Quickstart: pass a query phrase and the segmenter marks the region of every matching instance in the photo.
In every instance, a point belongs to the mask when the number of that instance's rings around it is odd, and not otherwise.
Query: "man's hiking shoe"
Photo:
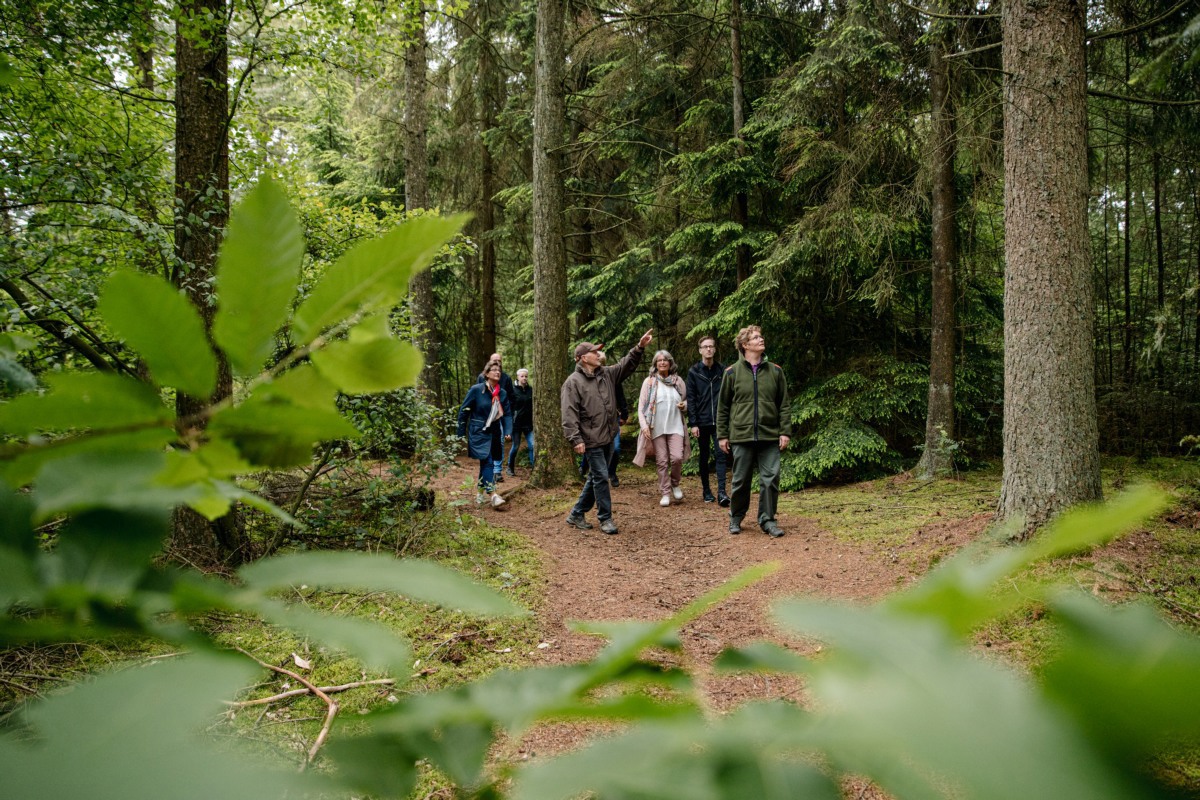
[[[603,521],[600,526],[600,529],[603,533],[611,535],[618,533],[618,528],[615,522],[611,518]]]
[[[706,489],[703,493],[703,501],[707,503],[711,503],[716,501],[716,497],[710,491]]]
[[[769,521],[763,525],[763,532],[773,538],[778,538],[784,536],[784,532],[775,521]]]
[[[502,472],[497,472],[494,476],[495,482],[504,482],[504,477]]]
[[[740,534],[741,530],[741,524],[740,520],[731,520],[729,524],[729,534]]]
[[[583,515],[572,513],[565,519],[567,524],[581,530],[588,530],[594,527],[591,523],[589,523]]]
[[[718,505],[722,507],[729,507],[731,502],[727,494],[723,492],[719,492],[717,499]]]

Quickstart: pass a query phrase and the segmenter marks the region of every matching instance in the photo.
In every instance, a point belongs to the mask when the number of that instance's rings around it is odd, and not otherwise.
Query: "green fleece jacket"
[[[786,379],[781,368],[765,359],[760,363],[756,373],[743,357],[725,370],[718,401],[716,427],[717,438],[740,444],[776,440],[781,436],[791,436],[790,401]]]

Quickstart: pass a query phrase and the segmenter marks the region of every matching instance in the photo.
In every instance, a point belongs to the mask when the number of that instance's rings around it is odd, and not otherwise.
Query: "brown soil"
[[[757,497],[739,535],[728,534],[728,510],[702,501],[698,477],[683,478],[684,501],[660,508],[653,470],[622,465],[620,486],[612,491],[618,535],[578,530],[565,524],[565,518],[579,491],[579,484],[548,492],[525,485],[526,467],[499,486],[508,503],[498,510],[482,506],[479,513],[495,526],[520,530],[544,553],[548,583],[544,606],[540,609],[543,647],[533,653],[534,664],[570,663],[588,659],[598,651],[602,641],[567,629],[568,620],[652,620],[665,618],[751,565],[778,561],[779,569],[768,578],[730,598],[681,630],[685,663],[698,674],[708,703],[714,711],[725,711],[749,700],[780,697],[804,701],[797,681],[759,675],[711,676],[710,663],[722,649],[764,639],[787,645],[802,653],[811,653],[820,645],[787,638],[769,619],[769,606],[777,599],[796,595],[856,602],[871,602],[919,577],[913,565],[930,563],[922,554],[954,550],[972,540],[989,522],[986,514],[925,527],[901,546],[885,550],[837,538],[810,519],[781,513],[778,520],[787,535],[775,540],[762,533],[753,520]],[[538,729],[523,742],[524,757],[564,751],[582,742],[594,729],[556,724]],[[470,499],[478,462],[464,460],[435,486],[441,499]],[[596,525],[594,510],[587,517]]]

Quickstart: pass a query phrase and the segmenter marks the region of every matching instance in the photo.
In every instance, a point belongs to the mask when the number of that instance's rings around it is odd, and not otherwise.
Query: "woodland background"
[[[715,333],[727,362],[735,330],[757,321],[792,383],[800,437],[785,467],[785,488],[905,469],[924,453],[922,472],[934,474],[1001,456],[1005,382],[1005,160],[1021,165],[1040,145],[1004,135],[1006,100],[1002,7],[989,3],[801,2],[508,3],[495,0],[434,5],[367,0],[123,2],[0,2],[8,85],[0,91],[1,290],[9,394],[41,375],[80,368],[137,372],[139,366],[94,314],[98,286],[119,266],[167,276],[212,317],[212,264],[229,205],[257,176],[272,174],[299,208],[306,238],[306,281],[352,245],[413,214],[473,212],[465,234],[419,279],[392,326],[422,347],[427,362],[418,393],[342,401],[382,455],[409,455],[431,446],[489,352],[503,352],[508,370],[532,366],[546,471],[563,463],[553,400],[577,339],[604,340],[618,354],[649,326],[682,363],[691,363],[698,335]],[[1049,433],[1115,454],[1175,453],[1200,426],[1200,211],[1197,19],[1193,4],[1134,0],[1064,5],[1087,28],[1065,33],[1039,21],[1053,47],[1086,45],[1086,97],[1067,134],[1086,137],[1087,243],[1068,266],[1090,283],[1090,339],[1086,412],[1041,418]],[[1032,294],[1034,306],[1057,307],[1060,288],[1049,278]],[[1066,379],[1035,364],[1028,379],[1057,385]],[[276,356],[282,359],[291,345],[281,333]],[[226,374],[217,395],[235,388]]]
[[[382,796],[558,798],[564,796],[865,797],[872,784],[894,797],[1191,797],[1200,781],[1200,667],[1196,475],[1190,448],[1196,443],[1200,364],[1200,8],[1185,2],[831,2],[569,3],[179,0],[0,0],[0,735],[0,770],[16,797],[209,797]],[[781,545],[711,530],[718,509],[693,502],[688,536],[563,539],[561,520],[576,489],[557,414],[557,390],[577,339],[605,340],[616,355],[648,328],[686,365],[699,335],[715,333],[728,360],[732,333],[757,321],[792,383],[797,436],[782,473],[785,489],[897,472],[934,477],[1001,459],[1004,466],[938,482],[905,475],[784,498],[798,525]],[[713,716],[679,631],[706,614],[751,619],[727,601],[770,569],[728,570],[772,547],[815,575],[817,595],[878,601],[869,608],[811,600],[774,605],[786,635],[824,642],[812,651],[699,633],[718,670],[802,680],[817,712],[777,698]],[[508,512],[465,513],[472,481],[447,430],[456,403],[493,349],[534,373],[540,462]],[[547,580],[579,596],[584,569],[605,601],[632,584],[666,620],[622,606],[584,630],[608,640],[591,661],[530,662],[556,636]],[[615,734],[561,758],[527,759],[500,744],[566,718],[613,726]],[[671,595],[644,568],[711,557],[714,568]],[[567,545],[580,569],[554,574],[538,544]],[[1007,546],[1068,506],[1102,495],[1111,502],[1062,514],[1024,546]],[[851,586],[882,563],[886,583],[862,595]],[[641,557],[622,575],[595,548]],[[493,587],[488,591],[435,563],[450,564]],[[1143,475],[1161,486],[1121,491]]]

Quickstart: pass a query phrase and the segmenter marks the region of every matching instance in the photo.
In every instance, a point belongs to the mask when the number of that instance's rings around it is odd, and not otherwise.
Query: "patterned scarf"
[[[647,397],[642,409],[642,415],[646,419],[648,428],[653,430],[656,416],[657,406],[657,384],[660,383],[674,389],[679,394],[678,385],[680,378],[676,375],[670,375],[664,378],[655,372],[656,383],[647,393]]]
[[[501,390],[498,382],[490,391],[491,395],[491,409],[487,421],[484,426],[484,430],[487,430],[493,422],[503,416],[504,412],[499,396]],[[487,390],[485,382],[485,392]]]

